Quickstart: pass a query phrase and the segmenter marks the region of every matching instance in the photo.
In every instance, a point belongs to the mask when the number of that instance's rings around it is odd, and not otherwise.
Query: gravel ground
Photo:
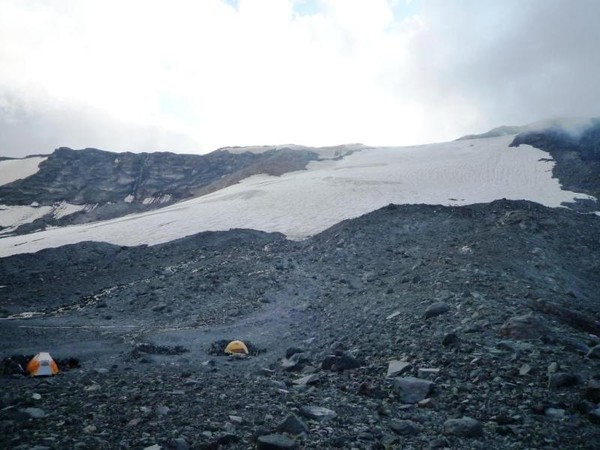
[[[456,208],[419,205],[391,206],[336,226],[304,242],[289,242],[280,235],[243,230],[202,234],[161,246],[130,248],[88,243],[0,260],[1,309],[9,319],[0,320],[0,355],[5,362],[0,382],[0,448],[236,449],[259,448],[516,448],[597,448],[600,434],[600,217],[523,202],[502,201]],[[11,373],[6,357],[49,350],[57,359],[78,358],[81,366],[42,380]],[[214,342],[242,338],[258,351],[243,359],[214,355]],[[35,311],[34,318],[16,318]]]

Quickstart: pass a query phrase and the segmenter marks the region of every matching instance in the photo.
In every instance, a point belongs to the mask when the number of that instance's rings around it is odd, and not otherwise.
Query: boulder
[[[337,417],[337,413],[334,411],[327,408],[316,406],[302,406],[299,411],[301,415],[308,418],[322,422]]]
[[[277,425],[277,431],[294,435],[298,435],[309,432],[309,428],[306,423],[294,414],[289,414],[283,421]]]
[[[292,449],[296,448],[296,442],[292,439],[284,435],[278,434],[271,434],[269,435],[264,435],[259,437],[257,441],[257,449],[262,450],[273,450]]]
[[[429,307],[425,310],[424,317],[426,319],[427,319],[440,315],[444,314],[450,311],[450,306],[447,304],[443,302],[440,302],[429,305]]]
[[[403,378],[396,378],[394,382],[394,388],[401,398],[402,402],[407,403],[416,403],[428,397],[433,389],[434,383],[430,381],[412,377],[405,377]]]
[[[508,338],[520,340],[535,340],[552,335],[550,330],[540,319],[528,313],[527,315],[515,316],[507,320],[500,329],[500,335]]]
[[[396,433],[400,435],[415,435],[419,433],[422,429],[421,425],[413,421],[409,420],[395,420],[390,423],[390,428]]]
[[[388,365],[387,377],[395,377],[401,375],[406,372],[412,368],[412,364],[406,361],[391,360]]]
[[[444,422],[444,432],[449,435],[464,437],[479,437],[483,435],[483,427],[482,423],[472,418],[468,417],[463,417],[459,419],[450,419]]]

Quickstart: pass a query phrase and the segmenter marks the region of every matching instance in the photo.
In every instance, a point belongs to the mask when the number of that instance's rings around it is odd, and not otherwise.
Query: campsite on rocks
[[[401,148],[338,147],[333,149],[279,148],[224,151],[193,163],[198,170],[186,172],[191,162],[172,154],[138,164],[132,154],[120,156],[96,150],[58,150],[51,155],[0,161],[2,238],[0,242],[0,448],[15,449],[329,449],[501,449],[597,449],[600,442],[600,220],[597,200],[600,189],[600,121],[595,120],[577,138],[556,127],[518,130],[520,134],[471,136],[451,143]],[[28,361],[40,352],[50,353],[60,371],[52,377],[27,376]],[[228,161],[229,175],[211,165],[211,158]],[[74,168],[71,184],[63,184],[65,168]],[[64,166],[60,157],[79,162]]]

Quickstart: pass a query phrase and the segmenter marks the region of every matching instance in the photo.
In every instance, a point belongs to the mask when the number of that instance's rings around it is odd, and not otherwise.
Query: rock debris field
[[[432,449],[437,448],[596,449],[600,439],[600,217],[560,208],[550,209],[530,202],[501,200],[488,204],[454,207],[415,205],[391,206],[337,225],[312,238],[295,243],[279,235],[247,230],[204,233],[156,247],[123,247],[90,242],[0,259],[0,447],[14,449],[323,449]],[[29,378],[18,373],[17,361],[40,351],[49,351],[64,369],[52,378]],[[233,338],[247,342],[251,354],[246,357],[227,357],[219,350]]]

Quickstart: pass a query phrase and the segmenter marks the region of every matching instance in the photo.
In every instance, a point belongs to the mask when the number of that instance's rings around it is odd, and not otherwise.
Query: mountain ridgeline
[[[539,131],[526,131],[517,135],[511,144],[514,148],[522,144],[527,144],[548,152],[556,162],[553,171],[553,176],[559,179],[564,189],[587,193],[599,199],[600,195],[600,119],[593,119],[589,126],[577,132],[572,132],[559,128],[550,128]],[[598,209],[597,201],[593,205],[594,209]]]
[[[24,231],[29,232],[44,228],[48,225],[62,225],[108,219],[168,205],[194,196],[206,194],[226,187],[252,175],[259,174],[280,175],[287,172],[304,169],[309,162],[318,159],[317,153],[302,149],[289,149],[284,147],[259,153],[216,151],[206,155],[185,155],[166,152],[148,153],[116,153],[95,149],[74,150],[67,148],[56,149],[40,166],[40,170],[31,176],[0,186],[0,205],[51,205],[62,202],[78,205],[96,205],[90,209],[58,219],[46,217],[28,225]]]

